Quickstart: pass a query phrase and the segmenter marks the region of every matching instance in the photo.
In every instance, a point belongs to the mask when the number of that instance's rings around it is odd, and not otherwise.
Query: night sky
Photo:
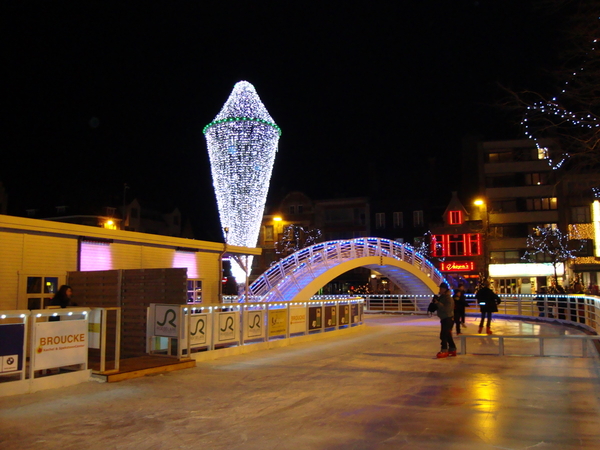
[[[474,135],[488,140],[522,138],[518,115],[497,106],[506,95],[499,86],[545,90],[552,88],[552,72],[559,64],[564,18],[527,0],[444,0],[349,2],[336,7],[332,2],[263,2],[29,1],[4,1],[1,7],[2,117],[0,180],[9,193],[9,214],[22,214],[24,209],[84,202],[120,206],[125,182],[130,186],[127,195],[178,206],[193,223],[199,239],[221,240],[203,127],[217,115],[237,80],[251,81],[274,120],[283,129],[268,201],[273,201],[289,190],[302,190],[314,198],[374,195],[374,187],[388,179],[390,195],[413,196],[432,157],[447,189],[439,194],[448,197],[461,177],[473,175],[459,173],[463,138]]]

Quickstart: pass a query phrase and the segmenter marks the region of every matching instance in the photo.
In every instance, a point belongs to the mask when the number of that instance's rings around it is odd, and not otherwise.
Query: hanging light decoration
[[[203,130],[207,143],[213,181],[222,229],[228,229],[226,238],[228,244],[249,247],[256,247],[267,194],[281,130],[274,122],[259,97],[253,85],[246,81],[240,81],[235,86],[219,114]],[[245,281],[246,273],[236,262],[232,260],[232,273],[239,284]],[[252,260],[250,256],[247,263],[250,268]]]
[[[577,85],[581,77],[585,75],[586,67],[596,70],[598,58],[598,39],[592,39],[589,50],[584,54],[584,63],[579,69],[572,72],[568,80],[564,81],[560,94],[548,101],[542,100],[534,102],[528,106],[521,122],[525,135],[535,143],[541,159],[546,159],[551,168],[557,170],[573,155],[567,152],[551,157],[548,151],[540,142],[540,135],[549,128],[567,130],[567,133],[576,133],[576,141],[586,145],[592,149],[597,149],[598,135],[600,127],[600,118],[597,114],[587,111],[573,111],[562,102],[562,97],[568,97],[570,87]],[[590,95],[591,100],[595,98]]]

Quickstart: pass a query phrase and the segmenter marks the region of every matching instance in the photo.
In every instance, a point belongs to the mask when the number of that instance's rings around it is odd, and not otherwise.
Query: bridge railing
[[[539,296],[528,294],[515,294],[513,295],[499,295],[502,301],[498,307],[498,314],[534,317],[538,317],[582,324],[600,332],[600,297],[580,294]],[[397,312],[415,314],[427,314],[427,307],[431,300],[431,296],[403,294],[404,295],[361,295],[365,300],[365,312],[369,313],[386,312]],[[466,297],[471,305],[465,310],[469,313],[479,314],[480,310],[473,295],[468,293]],[[346,296],[316,296],[312,299],[324,299],[342,298]]]
[[[388,257],[411,264],[426,274],[436,285],[444,281],[443,275],[437,270],[435,266],[409,245],[387,239],[377,238],[358,238],[358,239],[324,242],[302,249],[276,263],[255,280],[249,287],[249,300],[254,299],[261,301],[283,301],[283,292],[279,292],[278,288],[287,277],[298,284],[307,279],[314,279],[328,269],[333,264],[361,257],[374,256]],[[244,295],[239,300],[244,301]]]

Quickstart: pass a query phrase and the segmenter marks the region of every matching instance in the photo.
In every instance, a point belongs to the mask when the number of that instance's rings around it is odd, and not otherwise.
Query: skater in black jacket
[[[490,283],[486,280],[483,287],[476,293],[476,297],[481,313],[481,319],[478,332],[481,334],[482,332],[485,318],[487,317],[487,321],[486,330],[487,334],[492,334],[491,325],[492,312],[498,312],[498,306],[501,302],[500,297],[489,287]]]

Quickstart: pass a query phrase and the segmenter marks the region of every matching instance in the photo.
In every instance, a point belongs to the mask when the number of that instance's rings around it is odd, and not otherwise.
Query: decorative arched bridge
[[[432,263],[415,250],[412,246],[387,239],[370,237],[320,243],[300,250],[276,263],[254,281],[249,287],[248,300],[255,302],[268,302],[302,300],[307,300],[326,284],[340,275],[354,268],[365,267],[376,271],[387,277],[405,293],[428,296],[437,291],[439,284],[445,280],[442,274],[434,267]],[[245,301],[245,294],[238,301]]]

